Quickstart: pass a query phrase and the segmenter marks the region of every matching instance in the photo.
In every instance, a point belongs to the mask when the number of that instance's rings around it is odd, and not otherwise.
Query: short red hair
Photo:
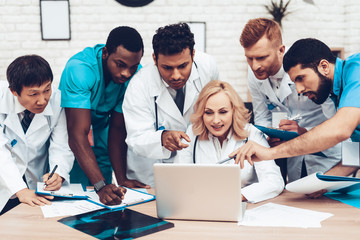
[[[244,49],[252,46],[261,38],[265,35],[271,41],[278,46],[282,45],[282,40],[281,29],[278,23],[270,19],[264,18],[258,18],[254,19],[250,19],[245,26],[241,34],[240,39],[240,43]]]

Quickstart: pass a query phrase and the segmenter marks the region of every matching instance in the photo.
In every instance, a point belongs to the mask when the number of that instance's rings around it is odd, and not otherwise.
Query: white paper
[[[37,182],[37,193],[40,194],[50,195],[57,196],[71,197],[78,196],[85,196],[85,193],[83,189],[81,184],[73,184],[63,185],[59,190],[55,191],[48,191],[44,190],[44,182]]]
[[[280,121],[283,119],[287,119],[287,112],[272,112],[272,127],[274,128],[278,128],[279,126]]]
[[[288,191],[305,194],[309,194],[323,189],[327,189],[328,192],[343,188],[352,185],[356,183],[357,182],[341,181],[325,181],[318,179],[316,175],[318,173],[314,173],[312,174],[307,176],[303,178],[297,180],[286,185],[285,187]]]
[[[41,209],[45,218],[57,217],[62,216],[72,216],[97,210],[99,209],[103,209],[104,207],[98,205],[90,202],[86,200],[65,200],[61,201],[55,201],[50,205],[41,206]]]
[[[121,204],[117,205],[106,205],[107,208],[114,209],[131,205],[138,203],[140,203],[154,198],[154,196],[149,194],[147,194],[137,191],[127,188],[126,187],[127,191]],[[87,192],[87,194],[89,196],[89,200],[90,200],[97,203],[98,204],[102,205],[104,204],[100,202],[99,197],[94,191]]]
[[[360,166],[360,151],[359,147],[360,143],[358,142],[349,142],[345,141],[343,142],[342,143],[342,163],[343,165],[352,166]]]
[[[280,227],[287,227],[310,228],[321,228],[321,221],[322,221],[334,215],[333,214],[320,212],[298,208],[277,204],[272,203],[268,203],[253,209],[247,210],[245,213],[242,221],[239,221],[238,225],[249,226],[257,226]]]

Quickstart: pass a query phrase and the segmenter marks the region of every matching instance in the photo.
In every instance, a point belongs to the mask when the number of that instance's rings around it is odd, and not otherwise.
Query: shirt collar
[[[16,96],[12,96],[14,97],[14,110],[16,114],[17,112],[17,114],[25,111],[26,109],[25,107],[20,104],[17,97]]]
[[[269,76],[270,79],[273,80],[278,80],[278,81],[283,79],[283,78],[285,74],[285,72],[282,66],[281,67],[278,72],[274,75],[273,76]]]
[[[229,132],[225,140],[229,141],[231,138],[233,134],[233,131],[231,127],[230,128]],[[213,139],[218,138],[209,132],[208,134],[208,138],[212,140],[215,140]]]

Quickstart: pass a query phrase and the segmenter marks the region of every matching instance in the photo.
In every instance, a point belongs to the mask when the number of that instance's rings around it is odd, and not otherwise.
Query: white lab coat
[[[244,167],[241,171],[241,181],[242,189],[241,191],[248,201],[254,203],[278,196],[284,190],[284,182],[279,168],[273,160],[256,162],[255,162],[253,167],[246,161],[244,163]],[[230,132],[221,149],[217,138],[210,133],[208,140],[197,140],[195,152],[195,164],[205,164],[214,163],[227,158],[229,154],[246,143],[242,140],[236,140],[231,132]],[[194,146],[195,136],[192,130],[192,126],[189,126],[187,133],[191,140],[190,146],[178,152],[178,158],[176,158],[175,163],[194,163]],[[261,132],[251,124],[247,124],[245,128],[249,133],[248,139],[258,143],[268,148],[269,146],[262,132]],[[231,160],[222,164],[234,164],[234,160]]]
[[[157,68],[154,64],[149,64],[136,73],[130,82],[125,95],[123,106],[127,135],[126,141],[128,145],[127,162],[127,175],[129,179],[136,179],[152,186],[154,185],[153,172],[153,164],[157,162],[173,162],[173,157],[170,158],[171,152],[162,146],[161,141],[162,129],[183,131],[185,132],[190,122],[189,120],[190,116],[193,112],[193,106],[203,86],[211,80],[215,80],[219,79],[218,69],[214,59],[205,53],[196,52],[190,76],[186,84],[185,90],[184,115],[182,116],[168,90],[167,87],[161,78]],[[156,112],[158,117],[158,126],[156,126]],[[155,99],[156,97],[157,109],[155,112]]]
[[[277,111],[276,107],[279,107],[281,111],[287,112],[289,116],[301,115],[302,119],[298,120],[299,126],[307,129],[308,130],[320,124],[333,116],[336,112],[334,104],[330,98],[329,98],[321,105],[316,104],[307,97],[302,95],[298,95],[295,84],[291,80],[288,74],[281,68],[277,74],[273,77],[281,76],[282,78],[279,90],[279,98],[276,96],[269,79],[263,80],[257,80],[251,68],[248,68],[248,82],[249,88],[252,98],[254,118],[255,124],[270,127],[272,126],[272,111]],[[325,172],[337,164],[341,159],[341,145],[337,145],[322,152],[328,157],[326,158],[320,156],[312,155],[299,156],[288,158],[287,164],[288,172],[288,178],[289,182],[299,179],[301,175],[302,161],[304,158],[305,160],[307,172],[309,174],[319,171]],[[270,111],[269,106],[275,107]]]
[[[7,82],[0,82],[0,172],[0,211],[4,207],[8,200],[17,192],[28,187],[22,178],[24,173],[29,189],[35,189],[38,181],[42,182],[42,176],[47,172],[48,168],[53,169],[56,164],[58,165],[56,172],[69,183],[69,173],[73,165],[74,157],[68,145],[68,138],[65,114],[60,105],[60,91],[55,88],[52,89],[53,92],[49,102],[43,113],[35,115],[25,135],[24,133],[18,115],[15,111],[15,104],[18,100],[9,90]]]

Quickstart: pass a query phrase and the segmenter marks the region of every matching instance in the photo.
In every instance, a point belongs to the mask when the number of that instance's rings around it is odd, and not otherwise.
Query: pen
[[[299,114],[296,115],[292,117],[289,117],[286,119],[294,121],[299,120],[303,119],[301,118],[303,117]]]
[[[55,165],[54,169],[52,171],[49,176],[47,180],[49,180],[54,174],[58,166],[59,165]],[[44,185],[46,187],[47,186],[46,181]]]
[[[222,164],[228,161],[236,158],[236,155],[232,156],[234,157],[227,158],[223,160],[217,162],[216,164]]]

